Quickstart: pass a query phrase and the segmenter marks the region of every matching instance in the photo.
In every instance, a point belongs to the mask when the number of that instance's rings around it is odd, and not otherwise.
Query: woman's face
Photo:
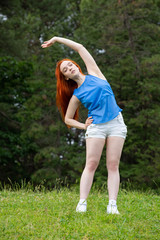
[[[79,75],[79,68],[74,64],[70,61],[63,61],[60,66],[60,70],[63,75],[65,76],[66,80],[70,79],[74,79],[77,75],[78,73]]]

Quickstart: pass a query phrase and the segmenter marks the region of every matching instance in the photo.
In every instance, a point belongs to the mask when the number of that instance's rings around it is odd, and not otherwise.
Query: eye
[[[64,74],[67,70],[67,68],[64,68],[63,70]]]
[[[72,63],[69,63],[69,66],[72,66]]]

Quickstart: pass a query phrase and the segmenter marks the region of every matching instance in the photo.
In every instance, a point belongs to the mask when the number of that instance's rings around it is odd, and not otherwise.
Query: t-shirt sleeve
[[[76,88],[73,93],[74,97],[75,95],[80,101],[79,97],[79,95]]]

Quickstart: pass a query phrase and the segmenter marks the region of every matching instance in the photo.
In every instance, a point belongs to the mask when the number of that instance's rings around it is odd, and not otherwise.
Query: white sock
[[[109,205],[116,205],[116,200],[112,199],[109,200]]]
[[[86,199],[80,199],[79,203],[82,204],[83,203],[87,203]]]

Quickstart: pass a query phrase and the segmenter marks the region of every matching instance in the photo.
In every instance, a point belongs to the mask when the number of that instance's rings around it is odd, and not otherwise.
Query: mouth
[[[75,72],[75,70],[73,70],[72,69],[71,74],[74,74]]]

